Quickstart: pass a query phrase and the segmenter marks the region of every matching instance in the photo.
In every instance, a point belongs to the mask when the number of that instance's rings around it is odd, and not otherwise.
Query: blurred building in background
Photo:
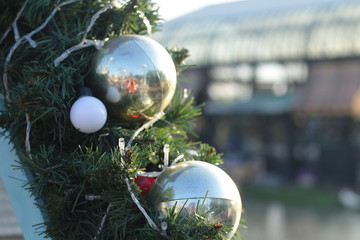
[[[352,0],[294,0],[290,1],[270,0],[265,1],[250,0],[211,6],[165,23],[161,32],[154,37],[167,47],[185,47],[191,51],[190,64],[197,64],[184,73],[192,81],[184,84],[192,90],[199,103],[205,102],[204,118],[200,135],[223,153],[226,166],[240,182],[253,181],[263,181],[268,184],[279,184],[290,181],[305,186],[360,187],[359,159],[360,139],[360,49],[360,1]]]

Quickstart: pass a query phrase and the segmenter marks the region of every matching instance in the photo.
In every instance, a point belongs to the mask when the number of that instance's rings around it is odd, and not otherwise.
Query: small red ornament
[[[142,176],[137,176],[134,181],[140,188],[142,192],[141,191],[141,196],[143,196],[150,190],[156,179],[157,178]]]

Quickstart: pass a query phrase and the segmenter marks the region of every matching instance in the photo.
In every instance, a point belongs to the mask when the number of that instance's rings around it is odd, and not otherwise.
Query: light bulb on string
[[[90,89],[86,88],[82,88],[81,91],[82,91],[81,95],[74,103],[71,108],[70,113],[70,119],[73,126],[79,131],[83,133],[87,133],[87,134],[96,132],[100,130],[105,124],[107,119],[107,111],[105,105],[98,99],[92,96],[91,97]]]

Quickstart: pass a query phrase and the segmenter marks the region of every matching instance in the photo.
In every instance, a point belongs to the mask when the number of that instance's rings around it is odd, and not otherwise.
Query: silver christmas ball
[[[111,117],[120,120],[137,120],[150,119],[159,112],[164,110],[169,104],[174,94],[176,87],[176,70],[172,59],[168,52],[158,43],[154,40],[143,36],[130,35],[126,35],[113,40],[106,44],[104,48],[97,53],[94,59],[92,71],[92,77],[88,84],[94,95],[103,101],[106,106]]]
[[[236,185],[230,177],[220,168],[210,163],[199,161],[187,161],[171,166],[161,173],[148,193],[148,204],[158,212],[160,216],[166,216],[168,210],[176,206],[176,211],[181,211],[180,214],[199,214],[200,209],[196,209],[201,206],[201,212],[210,212],[208,220],[216,224],[229,224],[233,226],[231,230],[224,236],[229,239],[233,236],[237,229],[241,218],[242,204],[240,195]]]

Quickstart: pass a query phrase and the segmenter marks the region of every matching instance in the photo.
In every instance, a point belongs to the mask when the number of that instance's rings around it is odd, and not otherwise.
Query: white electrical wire
[[[118,145],[120,152],[121,157],[120,158],[121,164],[125,167],[126,164],[123,158],[125,155],[126,151],[130,150],[133,140],[137,137],[140,132],[147,128],[151,126],[162,117],[164,116],[164,112],[160,112],[154,116],[154,118],[146,122],[138,129],[134,133],[125,148],[125,140],[124,138],[120,138],[118,142]],[[125,182],[127,186],[127,188],[134,203],[135,203],[146,219],[149,225],[155,230],[159,232],[162,236],[166,236],[166,228],[164,231],[163,225],[161,229],[159,228],[147,213],[139,201],[136,197],[132,189],[129,179],[125,176]],[[106,219],[108,215],[108,209],[102,219],[99,229],[96,236],[93,238],[95,239],[97,238],[104,226]]]
[[[161,111],[162,112],[157,113],[154,117],[141,126],[132,136],[129,141],[126,147],[126,151],[128,151],[131,147],[133,140],[137,137],[140,132],[152,125],[157,121],[162,118],[165,114],[165,113]]]
[[[15,51],[23,42],[27,41],[33,48],[37,47],[36,43],[32,38],[32,36],[41,31],[49,22],[60,8],[66,5],[79,1],[80,0],[71,0],[58,4],[44,22],[40,26],[29,33],[20,37],[17,25],[17,21],[20,17],[28,2],[28,0],[26,0],[21,8],[12,24],[5,32],[0,40],[0,45],[12,28],[14,32],[15,43],[11,48],[5,60],[4,66],[3,81],[6,95],[5,97],[8,102],[11,102],[8,84],[8,66]],[[86,39],[86,36],[102,13],[106,12],[112,5],[113,7],[115,1],[114,1],[107,4],[93,15],[90,23],[87,28],[82,41],[78,44],[64,51],[59,57],[54,60],[54,65],[57,66],[73,52],[90,46],[95,46],[98,50],[102,48],[104,44],[104,41],[98,40],[92,40]],[[147,213],[145,209],[143,208],[132,190],[130,182],[128,178],[124,178],[132,199],[147,220],[150,226],[160,233],[161,235],[166,236],[166,227],[161,224],[161,229],[157,226]],[[152,119],[147,122],[135,132],[125,148],[124,140],[119,144],[122,157],[121,158],[122,163],[124,163],[123,157],[126,150],[129,150],[133,141],[141,131],[152,125],[164,115],[164,113],[160,112]],[[27,126],[26,128],[25,145],[26,150],[30,155],[31,149],[30,140],[31,124],[28,112],[25,114]],[[107,208],[106,213],[103,217],[100,226],[94,239],[99,235],[105,223],[107,216],[113,205],[110,203]],[[151,26],[149,21],[143,12],[137,11],[139,15],[143,20],[144,23],[147,28],[148,35],[151,36]]]
[[[5,60],[4,67],[3,78],[3,82],[6,96],[5,97],[8,102],[11,101],[10,97],[10,93],[8,85],[8,66],[15,51],[24,41],[27,41],[32,47],[36,48],[36,43],[31,37],[43,29],[49,22],[54,16],[60,7],[67,5],[75,2],[79,0],[71,0],[60,4],[56,6],[48,17],[40,26],[29,33],[20,37],[20,35],[17,26],[17,21],[20,17],[26,6],[29,0],[26,0],[17,14],[12,24],[4,34],[2,38],[0,39],[0,43],[5,39],[8,33],[12,28],[14,32],[15,44],[11,48]],[[30,142],[31,123],[28,112],[25,115],[26,119],[26,123],[27,127],[26,128],[25,145],[26,151],[30,154],[31,147]]]
[[[19,11],[16,16],[11,26],[9,26],[5,32],[0,40],[0,45],[2,42],[6,37],[11,30],[14,24],[16,24],[18,19],[19,19],[29,0],[25,0],[24,3]],[[16,40],[16,35],[15,38]]]
[[[76,45],[71,47],[63,52],[59,57],[54,60],[54,65],[57,66],[73,52],[78,50],[92,46],[95,46],[97,50],[100,50],[104,45],[105,41],[99,40],[90,40],[85,38],[101,14],[105,12],[113,6],[113,2],[110,2],[107,4],[93,15],[91,19],[91,21],[86,30],[83,37],[82,41]]]

